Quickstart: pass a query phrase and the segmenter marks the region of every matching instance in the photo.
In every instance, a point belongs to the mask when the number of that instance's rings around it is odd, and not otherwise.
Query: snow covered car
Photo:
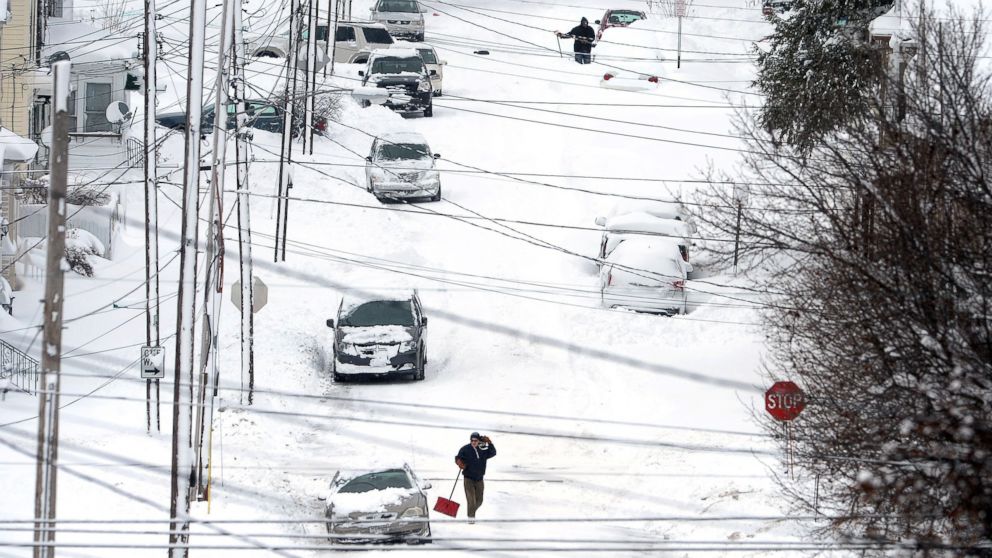
[[[596,224],[604,228],[602,235],[599,255],[600,259],[608,257],[619,244],[632,238],[644,238],[651,237],[668,238],[676,242],[681,256],[685,263],[689,264],[689,255],[691,231],[688,223],[681,220],[661,218],[643,211],[629,212],[607,217],[596,218]],[[687,271],[691,273],[692,267],[688,265]]]
[[[596,20],[595,24],[599,25],[596,38],[600,38],[605,30],[612,27],[625,27],[636,21],[647,19],[646,15],[643,11],[626,9],[608,9],[601,20]]]
[[[325,515],[327,531],[338,542],[358,542],[404,540],[410,542],[429,543],[431,535],[428,500],[425,490],[431,489],[431,484],[419,479],[406,463],[398,467],[376,469],[363,472],[343,474],[340,470],[335,474],[331,483],[329,492],[325,497]]]
[[[366,170],[367,190],[379,200],[392,200],[424,198],[434,201],[441,200],[441,188],[439,174],[435,167],[435,162],[441,154],[432,153],[426,140],[421,134],[410,132],[385,133],[374,140],[369,154],[366,158]]]
[[[665,59],[663,40],[665,35],[661,33],[648,20],[637,20],[624,27],[612,27],[597,40],[593,60],[604,71],[600,84],[606,88],[638,91],[656,88],[660,82],[662,73],[662,63]]]
[[[687,278],[688,265],[682,258],[676,242],[666,238],[631,238],[620,243],[607,257],[600,271],[601,304],[607,308],[619,308],[642,312],[669,315],[682,314],[686,312],[685,282]]]
[[[333,380],[340,382],[356,375],[409,375],[415,380],[423,380],[425,376],[426,354],[425,342],[427,319],[423,314],[419,296],[415,289],[403,294],[374,297],[346,297],[341,301],[336,319],[328,319],[326,325],[334,330],[332,369]]]
[[[370,10],[372,20],[384,25],[391,35],[395,38],[406,38],[416,41],[423,41],[425,37],[425,23],[421,8],[417,0],[378,0]]]
[[[433,89],[428,71],[419,53],[412,49],[390,49],[374,52],[370,56],[365,70],[358,72],[363,79],[362,87],[375,87],[386,90],[388,96],[384,105],[395,111],[405,113],[421,112],[426,117],[433,117]],[[364,105],[369,106],[371,102],[365,101]]]

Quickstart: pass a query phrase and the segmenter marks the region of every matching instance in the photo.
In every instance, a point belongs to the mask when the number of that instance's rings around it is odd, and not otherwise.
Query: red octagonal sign
[[[775,419],[782,421],[789,421],[795,419],[802,411],[805,407],[805,398],[801,389],[794,383],[790,381],[779,381],[766,391],[765,396],[765,406],[768,413],[772,415]]]

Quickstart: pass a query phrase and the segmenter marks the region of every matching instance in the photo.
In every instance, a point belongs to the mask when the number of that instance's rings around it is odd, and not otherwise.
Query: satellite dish
[[[40,140],[45,147],[50,147],[52,142],[52,126],[50,125],[43,129],[40,135]]]
[[[107,107],[105,113],[107,120],[112,123],[118,124],[131,118],[132,114],[126,103],[120,101],[116,101],[110,103]]]

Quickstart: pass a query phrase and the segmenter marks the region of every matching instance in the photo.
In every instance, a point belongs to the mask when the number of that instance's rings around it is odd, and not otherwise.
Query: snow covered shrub
[[[314,112],[315,132],[320,133],[333,125],[333,121],[339,120],[340,114],[341,94],[335,91],[330,92],[321,92],[314,96]],[[293,103],[294,119],[294,136],[299,137],[304,127],[304,118],[306,106],[305,100],[302,94],[302,85],[299,85],[298,94]],[[286,103],[286,94],[283,90],[271,100],[282,110]],[[322,87],[318,83],[318,90]]]
[[[767,293],[763,319],[769,347],[768,380],[792,379],[804,389],[809,403],[792,425],[800,483],[782,479],[782,491],[805,512],[814,512],[814,479],[820,479],[816,510],[834,518],[815,527],[823,537],[906,541],[906,556],[989,556],[986,544],[992,537],[992,216],[992,76],[984,62],[987,15],[977,13],[967,19],[954,15],[915,33],[921,43],[901,83],[874,90],[869,101],[875,120],[845,119],[806,152],[804,146],[772,147],[760,116],[741,121],[749,146],[744,175],[725,179],[752,185],[748,202],[741,208],[741,243],[757,271],[758,289]],[[705,236],[719,235],[729,240],[721,255],[730,257],[739,212],[730,187],[722,182],[694,198]],[[782,425],[760,413],[768,434],[786,446]],[[893,555],[896,549],[883,544],[860,555]]]
[[[111,198],[110,194],[106,193],[107,188],[103,186],[89,186],[85,185],[77,186],[67,186],[66,201],[69,204],[84,206],[102,206],[110,202]],[[36,179],[26,178],[22,184],[23,193],[19,197],[24,203],[33,204],[47,204],[48,198],[49,176],[45,175]]]
[[[66,230],[65,245],[65,257],[70,269],[79,274],[88,277],[93,277],[93,268],[88,259],[89,255],[102,256],[105,251],[103,244],[92,234],[84,230],[76,228]]]

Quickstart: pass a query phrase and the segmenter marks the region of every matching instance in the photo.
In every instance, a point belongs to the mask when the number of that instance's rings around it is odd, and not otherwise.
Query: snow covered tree
[[[890,82],[885,91],[901,93],[901,98],[881,97],[878,90],[864,93],[866,108],[875,118],[838,119],[807,152],[801,145],[774,146],[760,116],[743,122],[751,147],[745,175],[732,179],[751,184],[749,200],[741,212],[741,236],[759,283],[769,293],[764,318],[769,341],[769,379],[794,379],[809,398],[805,412],[793,422],[800,482],[781,481],[810,512],[814,478],[820,478],[818,510],[837,519],[820,525],[824,535],[911,541],[926,555],[989,555],[974,546],[992,539],[992,78],[984,64],[987,15],[978,12],[967,17],[922,18],[924,28],[915,30],[919,46],[902,83]],[[722,234],[729,239],[736,228],[737,207],[728,186],[719,183],[693,200],[711,208],[696,215],[705,236]],[[767,419],[766,430],[785,445],[781,425]]]
[[[870,117],[872,95],[878,84],[879,69],[878,60],[866,39],[868,23],[891,6],[893,0],[797,0],[788,12],[771,16],[775,32],[765,39],[769,49],[758,48],[758,74],[754,84],[766,96],[759,118],[760,125],[770,132],[773,140],[794,145],[807,152],[825,135],[846,121]]]

